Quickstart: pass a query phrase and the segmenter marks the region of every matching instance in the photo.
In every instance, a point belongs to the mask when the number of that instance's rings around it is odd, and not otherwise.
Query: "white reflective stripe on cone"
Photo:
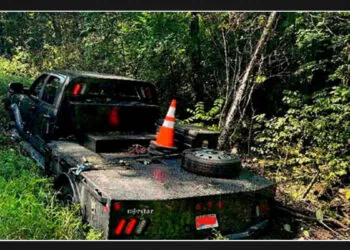
[[[175,117],[175,108],[174,107],[170,107],[168,111],[166,116]]]
[[[163,127],[174,128],[174,121],[172,121],[164,120],[162,127],[163,125]]]

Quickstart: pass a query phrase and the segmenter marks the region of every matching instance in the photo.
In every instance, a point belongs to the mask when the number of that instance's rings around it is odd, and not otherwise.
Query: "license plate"
[[[208,214],[210,215],[206,215],[196,216],[196,228],[197,230],[201,230],[210,228],[214,228],[218,227],[218,221],[216,215],[217,214]]]

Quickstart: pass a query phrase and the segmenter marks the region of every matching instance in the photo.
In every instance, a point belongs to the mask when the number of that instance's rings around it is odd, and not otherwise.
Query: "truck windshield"
[[[129,80],[100,79],[94,79],[88,78],[86,79],[77,79],[72,83],[68,89],[72,97],[81,101],[113,102],[116,101],[136,101],[148,103],[155,103],[155,91],[154,86],[150,84],[145,82],[141,82]]]

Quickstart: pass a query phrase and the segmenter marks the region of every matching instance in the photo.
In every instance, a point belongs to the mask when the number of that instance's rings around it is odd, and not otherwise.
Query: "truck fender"
[[[61,173],[54,181],[54,188],[57,190],[61,189],[60,188],[65,186],[70,188],[72,193],[71,192],[72,198],[72,202],[75,203],[79,203],[79,197],[76,186],[71,177],[66,173]]]

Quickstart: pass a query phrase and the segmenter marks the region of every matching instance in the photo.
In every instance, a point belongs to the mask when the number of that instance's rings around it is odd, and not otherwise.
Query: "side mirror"
[[[10,83],[9,86],[9,92],[12,94],[22,93],[24,88],[24,85],[22,83],[14,82],[12,83]]]

